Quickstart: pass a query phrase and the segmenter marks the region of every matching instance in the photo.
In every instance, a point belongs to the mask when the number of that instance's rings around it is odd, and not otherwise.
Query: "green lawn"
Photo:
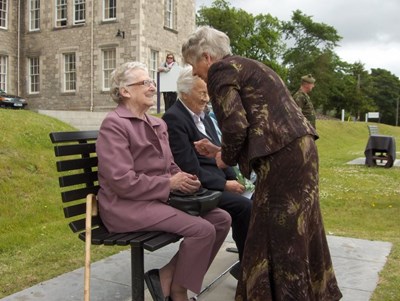
[[[63,216],[52,145],[48,137],[49,132],[71,130],[71,127],[57,120],[26,110],[0,110],[0,294],[1,298],[48,279],[83,266],[84,262],[84,244],[69,229]],[[318,120],[317,125],[320,138],[317,142],[320,156],[320,180],[321,204],[327,233],[334,235],[392,242],[394,247],[380,276],[380,281],[371,301],[400,300],[400,227],[399,223],[400,209],[400,168],[369,168],[365,166],[346,165],[346,162],[362,156],[368,137],[368,130],[365,123]],[[92,250],[92,257],[95,261],[120,251],[123,248],[95,246]],[[380,124],[379,129],[382,134],[393,135],[400,142],[400,128]]]

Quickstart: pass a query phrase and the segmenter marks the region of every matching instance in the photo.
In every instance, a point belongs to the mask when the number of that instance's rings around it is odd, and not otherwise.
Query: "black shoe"
[[[159,271],[158,269],[154,269],[149,271],[144,274],[144,278],[149,291],[154,301],[162,301],[169,300],[169,297],[165,298],[163,294],[161,285],[160,280]]]
[[[240,275],[240,271],[241,267],[239,260],[230,270],[231,271],[229,271],[232,276],[237,280],[239,280]]]

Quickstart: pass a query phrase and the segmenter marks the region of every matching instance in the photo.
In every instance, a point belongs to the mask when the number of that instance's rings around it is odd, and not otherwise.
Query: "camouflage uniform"
[[[300,107],[302,112],[304,115],[309,121],[314,128],[316,128],[316,114],[312,103],[310,98],[308,94],[304,92],[299,89],[294,95],[293,97],[298,106]]]

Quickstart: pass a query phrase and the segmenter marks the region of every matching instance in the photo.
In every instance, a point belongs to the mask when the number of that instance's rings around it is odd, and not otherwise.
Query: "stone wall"
[[[87,0],[86,5],[86,22],[81,25],[73,25],[73,1],[68,1],[67,27],[55,28],[54,1],[41,1],[41,22],[39,31],[29,32],[29,10],[27,1],[23,1],[22,11],[20,62],[20,89],[19,94],[27,99],[29,109],[36,110],[79,110],[106,111],[115,107],[115,103],[111,101],[108,91],[103,91],[102,74],[102,49],[115,48],[117,65],[130,60],[138,60],[149,65],[151,50],[159,51],[159,63],[164,60],[167,52],[173,52],[180,63],[180,49],[184,39],[195,29],[195,0],[185,0],[175,1],[176,27],[172,30],[164,28],[164,1],[154,0],[118,0],[116,21],[103,21],[103,1]],[[16,36],[16,21],[8,32],[0,32],[0,39],[4,36],[11,41],[5,50],[2,45],[0,52],[10,56],[9,60],[10,64],[9,73],[12,83],[9,92],[16,92],[16,59],[15,55],[17,51]],[[63,55],[69,52],[76,53],[77,82],[76,91],[72,92],[63,92]],[[28,61],[30,57],[40,57],[40,93],[34,94],[29,93]],[[125,33],[125,38],[115,36],[119,30]],[[17,16],[16,6],[14,5],[15,14],[12,16]],[[17,4],[17,0],[10,0],[13,4]]]

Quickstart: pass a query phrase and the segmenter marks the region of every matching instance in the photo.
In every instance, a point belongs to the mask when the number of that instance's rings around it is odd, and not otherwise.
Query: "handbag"
[[[187,194],[180,191],[171,191],[169,197],[168,204],[191,215],[195,216],[199,216],[203,215],[208,212],[217,207],[223,192],[219,191],[209,190],[205,188],[201,188],[193,194]]]

